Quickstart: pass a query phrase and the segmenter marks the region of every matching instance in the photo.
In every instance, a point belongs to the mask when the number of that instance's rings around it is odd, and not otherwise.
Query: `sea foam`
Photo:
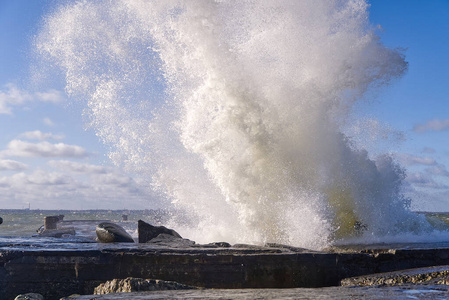
[[[408,68],[402,52],[384,47],[369,21],[368,4],[361,0],[243,1],[174,1],[102,0],[96,1],[76,1],[61,5],[47,17],[36,40],[36,50],[63,71],[66,81],[66,90],[71,97],[85,102],[89,125],[95,129],[100,139],[111,146],[110,158],[117,164],[146,178],[149,186],[164,195],[166,205],[176,208],[171,223],[183,235],[200,242],[220,241],[252,243],[276,242],[317,249],[345,239],[393,236],[403,233],[417,234],[431,230],[424,218],[409,211],[409,201],[401,192],[404,171],[387,154],[374,159],[343,130],[355,103],[363,100],[365,94],[401,76]]]

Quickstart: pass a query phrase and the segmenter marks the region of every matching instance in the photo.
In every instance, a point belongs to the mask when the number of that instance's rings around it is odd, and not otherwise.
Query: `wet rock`
[[[161,234],[165,234],[173,236],[178,238],[182,238],[177,232],[171,229],[167,228],[163,226],[154,226],[145,222],[139,219],[138,224],[138,237],[139,243],[145,243],[155,238]]]
[[[306,252],[310,253],[311,252],[315,252],[311,250],[304,248],[296,247],[288,245],[275,243],[267,243],[266,242],[265,247],[272,248],[276,248],[287,249],[293,251],[297,253]]]
[[[171,281],[157,280],[153,279],[149,279],[135,278],[129,277],[125,279],[115,279],[106,282],[100,285],[94,289],[94,294],[99,295],[113,293],[133,292],[146,291],[174,290],[197,289],[197,287],[190,286]]]
[[[59,300],[65,300],[78,299],[79,297],[83,297],[79,294],[72,294],[72,295],[65,297],[64,297]]]
[[[231,246],[232,245],[226,242],[214,242],[212,243],[196,245],[197,247],[208,248],[230,248]]]
[[[58,238],[71,236],[75,236],[76,233],[74,228],[72,227],[70,228],[60,229],[44,230],[39,233],[39,237],[54,237]]]
[[[103,222],[99,224],[98,224],[96,228],[96,231],[97,237],[100,242],[107,243],[121,242],[128,243],[134,243],[134,241],[132,237],[120,226],[116,224],[108,222]]]
[[[147,242],[147,243],[156,244],[160,246],[163,246],[171,248],[182,248],[191,247],[195,245],[195,242],[190,240],[177,237],[172,235],[166,234],[159,234],[158,236],[154,238]]]
[[[44,300],[44,298],[41,294],[35,293],[29,293],[25,294],[21,294],[17,296],[14,300]]]
[[[239,244],[235,244],[231,247],[236,248],[254,249],[262,249],[266,248],[266,247],[259,245],[247,244],[237,243]]]
[[[411,283],[416,284],[433,284],[431,285],[440,284],[447,285],[449,282],[449,266],[440,266],[436,267],[433,267],[410,269],[392,272],[373,274],[348,278],[341,280],[341,286],[393,286]]]

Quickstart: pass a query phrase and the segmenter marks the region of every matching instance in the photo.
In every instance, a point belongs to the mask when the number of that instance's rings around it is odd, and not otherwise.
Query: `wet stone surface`
[[[446,266],[441,266],[425,268],[420,268],[396,271],[397,272],[392,272],[373,274],[343,279],[341,282],[341,286],[363,286],[386,285],[399,285],[411,283],[416,283],[428,285],[449,285],[449,266],[445,265]]]
[[[448,299],[449,295],[448,289],[440,286],[426,286],[409,285],[398,287],[359,287],[355,288],[343,287],[311,288],[273,289],[238,289],[230,290],[216,289],[212,290],[206,289],[200,290],[168,291],[143,292],[135,293],[122,293],[102,295],[87,295],[65,298],[67,300],[117,300],[128,299],[139,300],[162,299],[314,299],[362,299],[366,300],[375,299],[388,299],[393,300],[398,299]]]
[[[283,245],[271,244],[265,246],[247,245],[232,245],[220,243],[172,248],[158,244],[120,243],[82,243],[66,240],[46,238],[44,242],[20,240],[5,243],[0,240],[0,293],[7,300],[12,299],[19,294],[33,292],[42,294],[47,299],[57,299],[73,294],[89,295],[93,293],[95,287],[109,280],[131,277],[165,280],[207,289],[204,293],[213,297],[219,292],[211,289],[234,289],[226,291],[231,299],[239,293],[248,298],[259,295],[256,289],[251,293],[249,289],[270,288],[285,289],[285,297],[295,297],[294,293],[308,291],[304,289],[295,291],[290,288],[314,288],[336,286],[345,278],[416,268],[444,265],[448,262],[449,248],[421,249],[388,248],[321,252]],[[372,289],[377,293],[404,293],[404,285],[397,290],[353,287],[330,288],[343,293],[352,293],[356,291],[371,293]],[[447,286],[441,285],[432,289],[427,285],[419,288],[431,293],[447,292]],[[190,293],[182,291],[181,294],[187,298],[204,292],[200,291]],[[274,298],[279,290],[273,290],[272,294]],[[312,289],[311,291],[326,291],[321,289]],[[262,293],[263,298],[269,294]]]

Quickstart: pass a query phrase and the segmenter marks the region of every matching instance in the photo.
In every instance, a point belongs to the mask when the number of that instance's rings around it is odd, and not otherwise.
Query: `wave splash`
[[[376,237],[431,230],[424,218],[409,211],[409,201],[400,193],[404,171],[387,155],[372,159],[342,131],[353,105],[372,89],[385,85],[405,72],[408,67],[401,52],[384,47],[369,22],[367,2],[358,0],[250,1],[118,1],[79,1],[59,6],[46,20],[36,40],[36,50],[63,70],[67,84],[65,89],[74,98],[85,99],[89,123],[103,141],[111,146],[110,159],[133,172],[146,175],[152,188],[162,192],[168,204],[183,212],[172,217],[180,232],[192,239],[207,242],[221,240],[252,243],[276,242],[317,249],[325,247],[337,240]]]

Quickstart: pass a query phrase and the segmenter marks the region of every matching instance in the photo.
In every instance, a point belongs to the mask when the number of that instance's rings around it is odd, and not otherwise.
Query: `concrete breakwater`
[[[205,245],[185,248],[171,248],[159,245],[143,244],[113,244],[81,243],[67,244],[62,249],[60,244],[50,244],[44,249],[38,249],[26,244],[4,245],[0,247],[0,293],[6,299],[13,299],[17,294],[32,292],[40,293],[47,299],[56,299],[73,294],[92,294],[95,287],[108,280],[129,277],[162,279],[198,287],[234,289],[247,288],[285,288],[338,286],[342,279],[356,276],[414,268],[449,264],[449,247],[429,249],[377,249],[346,251],[335,250],[319,252],[281,245],[269,244],[264,247],[245,245],[235,245],[231,247],[214,247]]]

